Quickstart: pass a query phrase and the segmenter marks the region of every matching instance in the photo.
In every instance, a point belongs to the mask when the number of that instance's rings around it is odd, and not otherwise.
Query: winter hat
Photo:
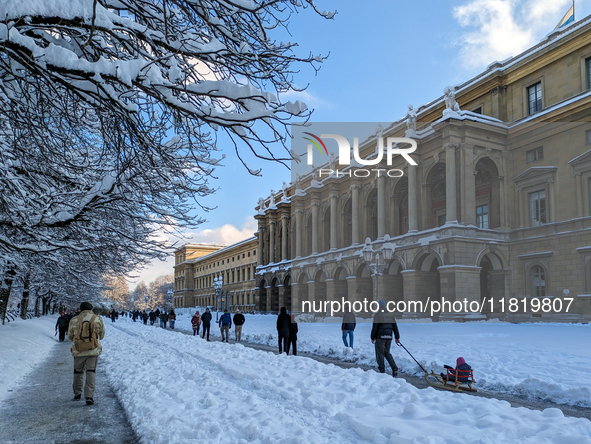
[[[199,315],[200,314],[198,310],[197,310],[195,314],[195,315]]]
[[[82,304],[81,302],[80,309],[81,311],[90,310],[94,309],[93,308],[92,304],[88,302],[83,302]]]
[[[457,357],[457,363],[456,361],[457,366],[459,366],[466,363],[465,359],[463,357],[459,357],[458,359]]]

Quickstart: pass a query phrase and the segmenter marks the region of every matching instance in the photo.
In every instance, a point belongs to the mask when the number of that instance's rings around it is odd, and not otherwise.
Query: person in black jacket
[[[392,340],[392,333],[393,331],[396,343],[399,344],[400,334],[395,320],[393,314],[384,312],[386,305],[382,299],[379,303],[379,311],[375,314],[371,334],[371,341],[375,345],[376,359],[380,373],[385,373],[384,356],[392,369],[392,376],[396,377],[398,373],[398,369],[394,360],[390,353],[390,349]]]
[[[56,331],[57,331],[59,327],[59,341],[62,342],[65,340],[65,335],[67,331],[69,323],[69,317],[64,313],[66,312],[62,312],[56,323]]]
[[[293,356],[297,355],[297,338],[298,326],[295,320],[295,315],[291,314],[291,322],[289,328],[289,339],[286,351],[286,354],[289,355],[290,347],[290,345],[293,349]]]
[[[235,332],[236,342],[240,342],[241,338],[241,334],[242,326],[245,322],[245,318],[243,314],[239,311],[234,315],[233,320],[235,328]]]
[[[291,321],[290,317],[287,313],[286,307],[281,307],[277,320],[278,343],[280,355],[284,349],[288,353],[288,345],[290,330],[290,325]],[[282,345],[282,340],[283,342],[283,348]]]
[[[349,347],[353,348],[354,332],[356,325],[356,319],[355,314],[350,311],[352,310],[347,310],[344,314],[342,322],[342,337],[345,347]],[[347,335],[349,338],[349,344],[347,341]]]
[[[209,337],[210,335],[210,324],[212,319],[212,315],[208,307],[207,307],[205,312],[201,317],[202,324],[203,326],[203,333],[202,338],[206,338],[206,331],[207,333],[207,341],[210,341]]]

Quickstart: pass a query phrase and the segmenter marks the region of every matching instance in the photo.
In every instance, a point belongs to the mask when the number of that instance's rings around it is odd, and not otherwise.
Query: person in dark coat
[[[347,310],[344,314],[342,322],[342,337],[345,347],[349,347],[353,348],[354,332],[356,325],[356,319],[355,314],[350,311],[352,310]],[[349,338],[349,344],[347,341],[347,335]]]
[[[392,368],[392,376],[396,377],[398,373],[398,368],[390,352],[392,337],[392,333],[394,333],[394,339],[398,345],[400,336],[396,322],[392,313],[384,312],[386,305],[384,301],[379,300],[379,311],[375,314],[371,334],[371,338],[372,344],[375,344],[376,359],[380,373],[385,373],[384,357]]]
[[[201,319],[203,327],[203,333],[202,337],[205,338],[207,332],[207,341],[210,341],[209,337],[210,335],[210,326],[212,318],[212,315],[209,308],[207,307],[205,312],[202,316]]]
[[[65,340],[65,335],[67,331],[69,323],[69,317],[64,313],[66,312],[62,312],[56,323],[56,332],[59,328],[59,341],[62,342]]]
[[[117,317],[117,312],[114,310],[112,310],[111,315],[111,319],[113,323],[114,323]]]
[[[166,329],[166,326],[169,319],[169,315],[165,312],[167,311],[163,311],[160,315],[161,327],[165,329]]]
[[[469,382],[469,371],[472,370],[471,366],[467,363],[463,357],[457,358],[455,370],[459,371],[457,372],[458,377],[458,382],[462,382],[464,383]],[[456,378],[455,376],[441,373],[442,378],[447,381],[455,382]],[[451,369],[453,367],[445,365],[444,367],[447,369]]]
[[[239,311],[234,315],[233,320],[235,328],[235,333],[236,341],[240,343],[241,337],[242,326],[245,322],[245,318],[243,314]]]
[[[286,352],[289,356],[290,347],[292,347],[294,356],[297,355],[297,341],[298,325],[295,320],[295,315],[291,314],[291,320],[289,328],[289,339]]]
[[[141,315],[142,319],[144,325],[147,325],[148,315],[144,309]]]
[[[157,317],[154,311],[150,311],[149,316],[150,321],[150,325],[154,325],[156,318]]]
[[[287,313],[286,307],[281,307],[277,320],[278,342],[279,350],[279,354],[281,354],[284,348],[287,354],[288,349],[288,345],[289,339],[291,318]]]

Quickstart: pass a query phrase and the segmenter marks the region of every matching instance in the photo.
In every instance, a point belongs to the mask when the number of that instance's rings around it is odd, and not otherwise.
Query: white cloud
[[[460,54],[460,61],[465,68],[472,69],[482,69],[494,61],[501,61],[518,54],[536,43],[543,37],[552,31],[567,10],[572,0],[472,0],[465,4],[454,8],[453,14],[461,26],[467,29],[455,43],[461,45]]]
[[[191,233],[187,233],[179,247],[184,243],[212,243],[230,245],[236,243],[253,236],[258,229],[256,220],[251,215],[244,220],[242,227],[238,228],[231,224],[226,224],[220,227],[209,229],[204,229]],[[135,277],[129,281],[130,290],[133,291],[138,282],[142,280],[147,284],[155,279],[159,276],[173,273],[174,259],[172,253],[169,258],[165,261],[154,260],[143,269],[134,270],[131,274]],[[159,240],[169,239],[173,240],[173,236],[164,232],[157,236]]]

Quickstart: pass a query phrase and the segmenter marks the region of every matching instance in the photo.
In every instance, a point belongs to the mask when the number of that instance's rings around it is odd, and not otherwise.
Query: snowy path
[[[532,399],[543,399],[559,404],[567,404],[591,408],[591,325],[569,324],[513,324],[497,322],[467,323],[437,323],[399,322],[402,342],[425,368],[441,371],[444,364],[453,365],[457,356],[463,356],[474,369],[478,389],[507,393]],[[358,364],[375,366],[375,349],[369,340],[371,323],[358,323],[355,332],[355,349],[344,347],[341,337],[340,322],[299,323],[298,350]],[[242,335],[244,341],[273,346],[277,345],[276,316],[268,315],[247,315]],[[423,373],[407,353],[400,348],[394,346],[392,352],[399,368],[406,374],[422,377]],[[187,312],[177,318],[177,329],[191,331],[190,316],[195,310],[182,309]],[[219,335],[219,329],[212,327],[212,331]]]
[[[441,442],[449,443],[470,442],[493,443],[503,442],[536,443],[591,443],[591,422],[585,419],[565,418],[558,409],[547,409],[543,412],[521,408],[511,408],[507,402],[472,397],[430,389],[418,390],[403,380],[358,369],[343,369],[306,358],[266,353],[235,344],[209,343],[199,338],[132,323],[109,324],[104,344],[107,373],[142,441],[146,443],[181,443],[200,442],[223,443],[351,443],[372,441],[376,443]]]
[[[0,442],[4,444],[14,443],[73,444],[128,444],[136,443],[137,439],[114,392],[107,379],[101,357],[97,368],[95,397],[96,405],[88,406],[82,401],[72,402],[73,360],[70,351],[71,342],[66,341],[53,346],[48,357],[40,362],[0,405]]]

